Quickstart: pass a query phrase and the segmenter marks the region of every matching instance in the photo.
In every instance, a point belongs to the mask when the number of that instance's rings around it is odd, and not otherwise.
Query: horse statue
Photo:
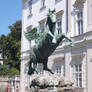
[[[50,70],[52,69],[49,69],[47,65],[48,61],[48,57],[53,53],[61,41],[65,38],[71,42],[71,46],[74,46],[74,43],[72,39],[68,37],[63,33],[62,34],[58,34],[57,30],[56,29],[56,16],[55,9],[51,11],[49,8],[49,11],[47,15],[47,20],[45,25],[45,29],[44,32],[39,32],[38,28],[36,27],[34,28],[30,31],[24,32],[25,36],[29,41],[34,40],[35,40],[35,44],[36,43],[32,48],[31,46],[30,53],[30,59],[28,63],[28,74],[31,75],[35,72],[34,71],[37,73],[38,73],[37,68],[37,63],[42,63],[43,65],[43,70],[48,71],[53,74],[54,73]]]

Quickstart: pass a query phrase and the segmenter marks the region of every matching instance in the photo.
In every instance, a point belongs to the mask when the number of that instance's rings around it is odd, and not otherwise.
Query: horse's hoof
[[[34,70],[30,70],[32,71],[28,71],[28,75],[30,75],[34,74]]]
[[[74,44],[69,45],[72,47],[74,47]]]
[[[34,72],[28,72],[28,75],[30,75],[34,74]]]

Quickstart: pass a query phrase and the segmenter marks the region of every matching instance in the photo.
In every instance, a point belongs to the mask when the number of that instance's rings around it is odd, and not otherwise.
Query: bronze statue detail
[[[63,34],[58,34],[57,30],[56,29],[56,17],[55,10],[51,11],[50,9],[49,12],[47,15],[47,19],[44,32],[39,32],[38,28],[34,27],[36,28],[34,28],[29,32],[24,32],[27,39],[31,41],[31,40],[35,40],[35,44],[36,42],[35,46],[33,46],[30,50],[30,61],[28,63],[28,68],[29,66],[28,73],[29,75],[33,74],[35,70],[38,74],[37,67],[37,63],[42,63],[43,65],[43,70],[49,71],[49,72],[53,74],[53,73],[47,66],[48,61],[48,57],[53,53],[61,41],[65,38],[71,42],[71,46],[74,46],[74,43],[72,39],[68,37],[64,34],[62,33]],[[33,62],[33,67],[32,65]]]

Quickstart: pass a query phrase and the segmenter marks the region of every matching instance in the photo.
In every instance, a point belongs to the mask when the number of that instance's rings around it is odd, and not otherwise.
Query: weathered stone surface
[[[47,73],[41,76],[36,76],[34,77],[36,78],[32,79],[30,86],[31,87],[35,88],[35,90],[39,90],[38,92],[50,92],[51,89],[52,91],[53,92],[58,92],[58,91],[61,92],[66,92],[63,90],[72,90],[72,88],[73,82],[68,80],[67,82],[64,78],[64,76],[60,76],[54,75]],[[57,91],[53,91],[53,90],[57,90]],[[71,92],[73,91],[68,91]],[[35,92],[37,91],[33,91]]]

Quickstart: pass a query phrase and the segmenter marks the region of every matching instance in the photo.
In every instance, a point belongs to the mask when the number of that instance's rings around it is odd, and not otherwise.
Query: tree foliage
[[[19,74],[20,66],[20,54],[21,40],[21,21],[16,21],[15,23],[9,26],[10,32],[7,36],[3,35],[0,36],[0,50],[2,54],[3,60],[4,65],[2,67],[0,64],[0,76],[1,74],[3,75],[7,74],[5,75],[12,75]]]

